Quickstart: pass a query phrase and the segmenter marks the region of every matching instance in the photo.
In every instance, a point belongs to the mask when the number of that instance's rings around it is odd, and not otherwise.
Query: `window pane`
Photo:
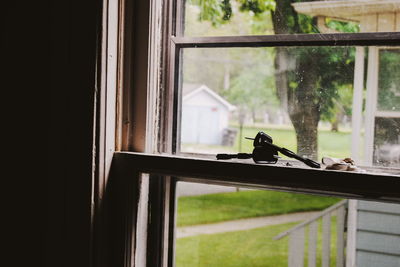
[[[335,0],[327,1],[294,1],[272,0],[254,0],[250,1],[234,0],[189,0],[184,1],[181,22],[186,36],[211,36],[244,35],[258,35],[304,33],[377,32],[387,32],[400,31],[399,17],[400,11],[400,3],[395,1],[361,1],[357,0],[339,1]]]
[[[319,267],[323,261],[326,266],[344,266],[345,260],[352,262],[357,262],[358,266],[397,266],[400,261],[400,204],[348,200],[330,197],[304,194],[219,186],[185,182],[177,182],[177,217],[175,235],[175,267],[188,266],[293,266],[287,264],[302,262],[307,267],[309,262],[315,262]],[[340,261],[343,265],[335,264]]]
[[[378,110],[386,111],[399,112],[400,117],[400,66],[400,49],[381,49],[379,55],[379,80],[378,103]]]
[[[375,125],[375,133],[374,144],[375,150],[374,159],[374,163],[378,165],[389,166],[399,166],[400,160],[400,118],[384,118],[380,117],[376,118]]]
[[[388,117],[377,110],[370,111],[373,116],[366,116],[367,106],[362,103],[372,101],[378,108],[383,98],[393,111],[400,109],[400,105],[394,96],[399,85],[396,69],[400,64],[397,49],[379,51],[382,56],[380,62],[371,60],[369,66],[364,64],[371,53],[369,48],[339,47],[283,47],[279,48],[183,48],[180,85],[181,89],[180,143],[177,147],[180,152],[193,153],[202,153],[214,155],[218,153],[253,153],[253,141],[244,137],[254,138],[258,132],[262,131],[271,136],[274,144],[288,149],[300,155],[320,162],[323,157],[340,158],[354,158],[356,165],[386,165],[380,160],[373,160],[372,156],[378,148],[378,144],[390,141],[390,145],[399,144],[399,129],[389,124],[380,124],[378,117]],[[378,90],[367,75],[379,77],[379,97],[367,93],[367,90]],[[392,145],[389,149],[393,155],[389,166],[399,167],[399,154]],[[372,124],[371,134],[365,135],[364,124]],[[391,113],[387,119],[396,124],[396,114]],[[368,69],[380,64],[373,73]],[[386,137],[379,137],[384,130]],[[282,158],[289,158],[279,153]]]

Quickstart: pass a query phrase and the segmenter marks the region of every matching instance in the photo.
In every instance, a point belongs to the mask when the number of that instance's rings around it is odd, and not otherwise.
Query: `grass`
[[[195,196],[187,196],[178,198],[178,206],[177,225],[182,226],[211,223],[246,218],[282,214],[305,211],[321,210],[326,208],[341,200],[333,197],[325,197],[301,194],[272,191],[258,190],[252,190],[250,191],[243,191],[227,193],[211,194]]]
[[[224,233],[212,235],[203,235],[179,239],[176,242],[176,266],[180,267],[191,266],[224,266],[231,267],[242,266],[287,267],[288,242],[287,238],[278,241],[272,240],[273,237],[295,225],[297,223],[290,223],[243,231]],[[178,202],[177,226],[184,226],[219,222],[223,221],[304,211],[321,210],[337,203],[340,199],[331,197],[323,197],[300,194],[271,191],[243,191],[232,193],[224,193],[185,197],[179,197]],[[252,141],[243,139],[247,137],[254,137],[258,131],[263,131],[272,136],[275,144],[296,152],[296,139],[294,131],[290,129],[265,128],[261,127],[243,127],[242,142],[239,146],[239,133],[233,147],[198,145],[184,145],[182,150],[190,152],[207,152],[212,153],[235,152],[251,152],[253,148]],[[350,156],[350,132],[333,132],[325,130],[319,130],[319,156],[346,157]],[[335,251],[335,238],[333,234],[331,243],[333,249],[331,257],[334,263]],[[318,250],[321,251],[321,240],[319,236]],[[337,227],[333,219],[332,228]],[[319,256],[317,263],[322,260]],[[307,262],[307,254],[304,261]]]
[[[318,146],[319,144],[318,153],[320,159],[323,156],[342,157],[346,157],[350,156],[351,143],[350,145],[351,137],[351,133],[347,132],[335,132],[320,129],[318,132]],[[296,133],[291,129],[262,128],[252,127],[244,127],[242,134],[242,142],[240,152],[251,152],[253,148],[252,141],[244,139],[244,137],[254,137],[259,131],[263,131],[270,135],[273,139],[275,144],[279,146],[284,147],[295,152],[297,151]],[[233,149],[239,152],[240,142],[239,135],[238,133]]]
[[[243,267],[247,266],[256,267],[288,267],[288,237],[278,240],[273,240],[273,237],[297,224],[295,223],[289,223],[242,231],[216,234],[212,235],[202,235],[184,238],[176,240],[176,267],[211,267],[215,266],[234,267]],[[336,266],[335,262],[336,252],[336,220],[333,216],[331,226],[331,266]],[[317,259],[317,266],[321,265],[321,226],[319,232]],[[307,266],[307,253],[305,253],[305,262],[304,266]],[[307,252],[307,241],[304,248]]]
[[[247,126],[243,127],[242,138],[240,139],[239,130],[233,147],[192,144],[182,144],[182,151],[193,152],[207,152],[211,153],[238,152],[242,152],[251,153],[253,149],[252,141],[244,139],[244,137],[254,137],[259,131],[263,131],[270,135],[273,139],[275,144],[293,151],[296,152],[297,148],[296,136],[294,130],[289,128],[266,127],[265,125],[260,127]],[[350,156],[351,144],[351,132],[347,131],[339,132],[333,132],[326,129],[319,129],[318,136],[318,157],[328,156],[342,158]],[[285,158],[282,154],[279,155]]]

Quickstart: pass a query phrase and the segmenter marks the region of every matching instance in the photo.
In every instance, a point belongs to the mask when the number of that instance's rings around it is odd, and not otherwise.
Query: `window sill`
[[[376,173],[369,170],[365,173],[348,172],[331,170],[315,169],[307,167],[275,165],[264,165],[244,162],[224,161],[219,161],[212,159],[198,158],[168,155],[152,154],[129,152],[116,152],[114,158],[117,168],[130,169],[136,172],[176,176],[177,180],[255,188],[273,189],[277,190],[318,194],[335,196],[358,199],[394,202],[400,202],[400,174]]]

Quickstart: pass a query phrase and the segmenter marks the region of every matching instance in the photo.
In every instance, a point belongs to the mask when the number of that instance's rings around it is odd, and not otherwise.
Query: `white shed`
[[[222,145],[223,130],[227,128],[230,115],[230,113],[237,108],[228,102],[215,92],[205,85],[184,84],[182,89],[182,104],[181,127],[181,143],[192,144],[197,144]]]

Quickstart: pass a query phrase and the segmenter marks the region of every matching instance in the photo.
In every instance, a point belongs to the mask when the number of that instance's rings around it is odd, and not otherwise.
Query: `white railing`
[[[319,219],[322,218],[322,267],[330,267],[331,248],[331,217],[333,213],[336,213],[336,232],[337,236],[336,247],[336,267],[344,267],[345,235],[344,231],[345,229],[345,217],[347,202],[347,200],[342,200],[336,204],[322,211],[317,215],[274,237],[275,241],[289,235],[288,267],[303,267],[304,263],[304,252],[306,227],[308,227],[308,267],[316,267],[317,259],[317,251],[318,229]]]

